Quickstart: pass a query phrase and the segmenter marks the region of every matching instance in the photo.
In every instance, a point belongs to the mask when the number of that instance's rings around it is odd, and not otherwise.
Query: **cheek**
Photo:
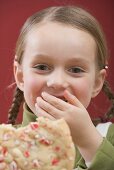
[[[35,103],[37,97],[40,96],[40,95],[42,91],[42,89],[44,85],[44,81],[43,80],[39,78],[35,78],[31,76],[32,77],[28,77],[24,82],[24,94],[26,99],[24,100],[31,100],[32,103]]]
[[[91,100],[92,91],[92,87],[90,82],[86,81],[76,81],[78,82],[74,84],[73,87],[73,92],[74,94],[85,107],[86,108],[87,108]]]

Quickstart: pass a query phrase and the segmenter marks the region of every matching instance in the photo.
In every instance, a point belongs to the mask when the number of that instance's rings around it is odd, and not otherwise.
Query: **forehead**
[[[32,52],[32,54],[38,53],[46,53],[46,55],[51,56],[57,54],[57,57],[64,57],[61,55],[65,54],[65,58],[67,56],[71,57],[71,54],[74,58],[74,55],[78,55],[80,57],[85,56],[91,56],[95,57],[96,49],[96,44],[94,38],[88,33],[80,29],[65,25],[62,24],[49,22],[50,23],[42,23],[35,26],[33,28],[29,33],[27,37],[26,44],[25,53],[28,52],[28,53]]]

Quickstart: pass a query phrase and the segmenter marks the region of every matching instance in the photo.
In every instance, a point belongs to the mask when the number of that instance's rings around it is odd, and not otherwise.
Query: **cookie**
[[[72,170],[74,165],[75,155],[75,149],[70,132],[69,128],[67,124],[64,119],[61,119],[53,121],[46,118],[40,117],[38,117],[36,122],[32,122],[28,125],[25,127],[21,127],[17,129],[15,128],[11,125],[6,125],[4,124],[0,125],[0,155],[4,155],[4,161],[6,164],[6,169],[4,170]]]

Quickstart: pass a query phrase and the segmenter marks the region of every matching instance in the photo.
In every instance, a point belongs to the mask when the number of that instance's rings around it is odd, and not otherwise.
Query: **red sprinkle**
[[[34,130],[38,128],[39,127],[38,123],[31,123],[31,129]]]
[[[24,154],[24,156],[28,158],[30,155],[29,151],[25,151]]]
[[[7,149],[8,148],[4,147],[2,149],[2,154],[5,156],[7,153]]]
[[[52,165],[54,165],[58,164],[59,160],[56,158],[55,157],[52,161]]]
[[[60,147],[58,146],[56,146],[55,149],[55,151],[60,151]]]
[[[50,146],[50,141],[43,138],[42,139],[41,138],[39,142],[43,144],[48,146],[49,144]]]

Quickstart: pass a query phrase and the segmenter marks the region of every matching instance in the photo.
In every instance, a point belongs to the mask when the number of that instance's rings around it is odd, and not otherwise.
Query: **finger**
[[[46,111],[48,113],[52,115],[53,116],[58,113],[59,113],[59,110],[57,109],[49,103],[41,98],[42,97],[38,97],[37,99],[37,103],[39,107]]]
[[[38,117],[44,117],[48,118],[52,120],[55,120],[55,118],[50,114],[46,112],[46,111],[39,107],[37,103],[35,105],[36,111],[35,115]]]
[[[67,101],[71,104],[78,107],[83,108],[84,108],[84,107],[80,101],[73,95],[67,90],[64,91],[64,96]]]
[[[42,95],[43,99],[49,103],[56,108],[62,111],[64,111],[64,107],[67,107],[67,103],[63,100],[61,99],[51,95],[45,92],[43,92]],[[63,97],[64,97],[64,96],[63,95]]]

